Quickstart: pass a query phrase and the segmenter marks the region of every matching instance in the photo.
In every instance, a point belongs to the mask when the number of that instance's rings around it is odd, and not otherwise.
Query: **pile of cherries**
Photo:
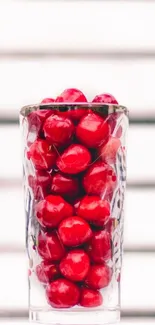
[[[110,283],[112,276],[112,269],[108,265],[108,261],[112,259],[112,230],[113,220],[111,213],[110,201],[117,184],[117,177],[113,165],[116,160],[116,156],[121,144],[120,138],[122,130],[117,130],[117,134],[113,135],[116,123],[117,115],[105,116],[83,107],[63,112],[46,109],[31,112],[27,117],[28,128],[27,149],[27,158],[33,166],[36,173],[27,177],[35,202],[35,217],[40,226],[37,242],[37,251],[42,259],[41,263],[36,266],[35,272],[40,282],[45,286],[47,301],[54,308],[67,308],[77,305],[85,307],[96,307],[102,305],[103,297],[100,291]],[[86,103],[87,99],[82,92],[76,89],[67,89],[54,100],[50,98],[43,99],[42,103],[79,102]],[[92,103],[99,103],[118,104],[114,97],[106,94],[95,97]]]

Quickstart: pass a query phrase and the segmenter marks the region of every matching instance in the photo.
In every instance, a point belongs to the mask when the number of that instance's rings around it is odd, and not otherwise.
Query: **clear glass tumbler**
[[[109,324],[119,321],[120,315],[120,282],[122,255],[123,227],[123,210],[126,181],[126,152],[125,139],[128,126],[128,112],[126,108],[117,104],[95,103],[73,103],[51,102],[27,106],[21,108],[20,119],[23,137],[23,155],[24,185],[26,224],[26,245],[29,262],[29,309],[31,321],[52,324],[94,324]]]

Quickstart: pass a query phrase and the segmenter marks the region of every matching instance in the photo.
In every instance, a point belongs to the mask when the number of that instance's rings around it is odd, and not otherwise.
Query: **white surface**
[[[155,247],[154,232],[154,204],[155,190],[127,190],[126,197],[125,221],[124,236],[124,240],[125,248],[129,249],[138,248],[150,248]],[[14,250],[15,249],[20,250],[24,250],[25,244],[25,220],[23,198],[23,194],[21,188],[1,187],[0,190],[1,214],[0,241],[0,251]]]
[[[0,59],[0,87],[1,91],[0,102],[0,116],[18,117],[19,111],[21,107],[27,104],[34,104],[41,101],[44,97],[55,97],[61,93],[64,89],[72,87],[78,88],[82,90],[90,101],[98,94],[105,92],[111,93],[116,97],[120,104],[127,106],[130,111],[130,116],[140,115],[138,116],[154,114],[155,106],[154,90],[155,78],[155,60],[123,60],[118,61],[112,60],[105,60],[71,59],[62,59],[40,59],[26,60],[12,59],[8,60]]]
[[[155,272],[155,254],[125,254],[124,259],[123,265],[122,282],[122,309],[129,310],[133,309],[154,311],[154,301],[155,281],[153,281]],[[1,254],[0,257],[0,288],[3,293],[0,297],[0,305],[2,309],[14,309],[27,308],[28,302],[27,268],[27,263],[25,254]]]
[[[155,49],[155,36],[153,32],[155,28],[154,11],[155,13],[155,3],[149,1],[143,2],[139,1],[135,2],[123,1],[82,1],[18,1],[10,1],[3,0],[0,4],[0,28],[1,32],[0,37],[1,50],[42,50],[81,50],[85,49],[87,51],[91,50],[120,49]]]
[[[149,181],[151,182],[155,181],[155,152],[153,144],[155,137],[155,128],[152,124],[152,126],[130,126],[128,134],[127,145],[128,150],[127,159],[127,177],[129,182],[133,181],[145,182]],[[18,126],[1,126],[0,131],[0,146],[1,150],[0,171],[0,179],[5,179],[9,180],[22,178],[22,165],[21,160],[22,156],[21,143],[21,134]]]

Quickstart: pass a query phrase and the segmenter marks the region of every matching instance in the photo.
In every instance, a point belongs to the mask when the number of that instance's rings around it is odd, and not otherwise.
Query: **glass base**
[[[115,324],[119,322],[120,320],[120,309],[104,309],[100,310],[96,309],[95,308],[90,310],[89,308],[86,309],[82,311],[82,310],[78,311],[78,310],[67,311],[63,309],[57,311],[49,309],[45,310],[33,309],[31,307],[29,315],[30,317],[30,321],[33,322],[45,324],[59,325],[94,325]]]

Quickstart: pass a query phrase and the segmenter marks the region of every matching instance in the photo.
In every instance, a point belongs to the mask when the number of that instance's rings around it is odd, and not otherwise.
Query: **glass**
[[[24,187],[26,222],[26,245],[29,262],[29,309],[31,321],[53,324],[110,324],[119,320],[120,316],[120,281],[122,258],[123,224],[124,214],[124,197],[126,182],[126,150],[125,141],[128,124],[128,112],[125,107],[111,104],[91,103],[42,103],[21,108],[20,119],[23,137],[23,153]]]

